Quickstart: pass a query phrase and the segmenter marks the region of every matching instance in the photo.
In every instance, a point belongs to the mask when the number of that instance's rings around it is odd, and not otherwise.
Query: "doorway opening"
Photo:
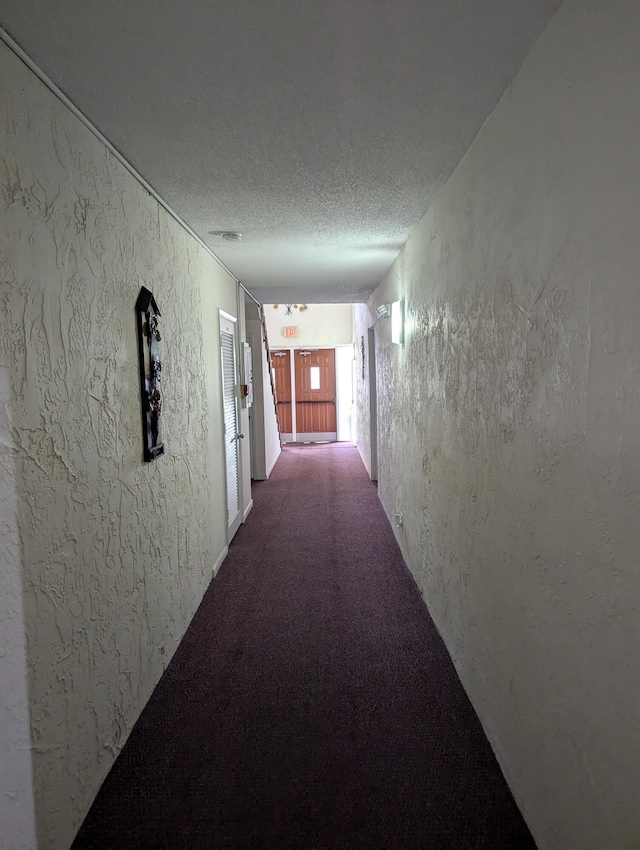
[[[271,358],[275,383],[277,415],[282,443],[297,442],[324,442],[347,441],[352,440],[353,370],[352,346],[340,346],[335,348],[309,348],[272,350]]]

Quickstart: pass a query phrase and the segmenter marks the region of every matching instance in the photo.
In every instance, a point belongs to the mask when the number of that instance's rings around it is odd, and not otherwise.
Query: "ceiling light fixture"
[[[303,312],[308,309],[308,305],[304,304],[300,305],[296,304],[285,304],[287,305],[272,304],[273,307],[276,311],[282,305],[285,309],[285,315],[292,315],[292,308]]]
[[[392,343],[400,345],[404,344],[404,302],[400,300],[401,301],[395,301],[391,306],[392,332]]]

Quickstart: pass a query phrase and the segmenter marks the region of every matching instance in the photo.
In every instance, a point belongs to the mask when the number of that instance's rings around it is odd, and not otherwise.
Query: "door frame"
[[[377,428],[377,378],[376,355],[376,346],[375,327],[369,327],[367,340],[368,346],[369,414],[370,428],[370,478],[374,481],[378,481],[378,451]]]
[[[284,431],[282,427],[282,421],[280,415],[280,404],[277,400],[279,390],[278,385],[278,371],[274,359],[284,356],[289,356],[289,380],[292,388],[291,392],[293,393],[293,376],[291,371],[292,351],[290,348],[285,348],[279,347],[270,350],[271,366],[275,389],[276,397],[276,415],[278,422],[278,428],[281,445],[294,441],[295,429],[295,407],[293,399],[288,402],[291,406],[291,431]]]
[[[318,345],[314,346],[301,346],[297,348],[281,346],[272,348],[272,353],[280,351],[288,351],[290,358],[292,421],[292,433],[286,435],[281,433],[282,444],[297,441],[299,436],[297,432],[295,383],[295,353],[299,350],[309,350],[330,349],[334,351],[334,363],[336,386],[336,441],[340,441],[341,435],[339,425],[340,414],[339,403],[340,392],[339,390],[340,376],[338,368],[338,350],[347,349],[352,352],[352,345],[331,346]],[[306,441],[314,441],[308,438],[321,438],[322,434],[305,434]],[[351,396],[353,396],[353,381],[350,386]],[[348,438],[353,440],[353,430]],[[353,406],[353,401],[351,401],[351,409]],[[282,439],[285,435],[287,439]]]
[[[248,414],[250,438],[250,469],[251,479],[256,479],[257,461],[255,454],[257,447],[257,427],[255,419],[256,391],[260,390],[255,384],[255,376],[254,378],[254,399],[252,404],[248,408]],[[252,360],[255,356],[254,347],[254,334],[247,332],[246,336],[252,355]],[[252,365],[252,373],[253,371],[253,363]]]
[[[336,394],[337,442],[353,441],[353,404],[354,392],[353,369],[353,344],[335,346]],[[346,408],[348,419],[348,433],[346,437],[343,425],[343,413]],[[340,360],[344,361],[341,368]],[[344,391],[348,389],[348,394]]]
[[[240,433],[241,420],[240,416],[239,393],[239,371],[238,332],[239,328],[238,319],[220,308],[218,326],[220,355],[221,359],[220,368],[222,419],[222,450],[225,467],[225,500],[227,508],[227,542],[230,543],[243,521],[242,458],[238,439],[245,436]],[[236,451],[236,467],[238,502],[238,514],[232,519],[230,515],[229,502],[227,451],[227,437],[224,410],[225,393],[224,372],[224,361],[222,345],[222,321],[228,321],[233,328],[234,385],[233,390],[235,410],[235,435],[234,439]]]
[[[298,432],[297,427],[297,410],[296,411],[296,419],[294,423],[294,436],[296,441],[311,442],[337,442],[337,430],[338,426],[337,411],[337,373],[336,350],[335,346],[330,346],[319,345],[315,346],[301,346],[295,349],[295,353],[299,355],[304,360],[304,355],[310,355],[316,352],[332,352],[333,358],[333,377],[334,397],[333,401],[335,421],[335,431],[318,432],[312,431]],[[303,404],[306,402],[297,400],[296,365],[301,363],[300,359],[292,358],[293,363],[292,370],[294,381],[292,385],[292,403],[296,410],[298,404]]]

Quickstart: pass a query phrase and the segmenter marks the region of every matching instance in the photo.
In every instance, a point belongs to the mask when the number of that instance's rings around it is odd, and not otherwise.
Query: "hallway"
[[[235,539],[219,574],[210,587],[177,652],[113,768],[73,846],[77,850],[97,848],[169,848],[173,850],[263,848],[306,850],[394,850],[495,850],[535,847],[402,557],[356,448],[350,444],[285,447],[270,479],[253,485],[254,508]]]

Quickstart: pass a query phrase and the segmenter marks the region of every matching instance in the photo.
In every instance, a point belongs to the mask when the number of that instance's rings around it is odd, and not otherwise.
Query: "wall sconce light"
[[[404,344],[404,301],[397,301],[392,303],[391,308],[391,314],[392,326],[391,331],[392,343],[399,344]]]
[[[378,318],[387,318],[391,316],[391,304],[380,304],[376,309],[376,314]]]

